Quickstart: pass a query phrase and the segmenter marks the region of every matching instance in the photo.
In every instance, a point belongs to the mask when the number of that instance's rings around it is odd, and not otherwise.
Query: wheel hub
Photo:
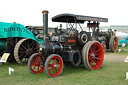
[[[95,56],[95,54],[93,52],[91,55],[91,58],[94,58]]]
[[[33,50],[31,49],[27,49],[26,54],[28,55],[32,55],[33,54]]]
[[[55,64],[54,67],[57,68],[57,64]]]
[[[53,69],[54,68],[57,68],[57,64],[53,63],[55,64],[52,64]]]

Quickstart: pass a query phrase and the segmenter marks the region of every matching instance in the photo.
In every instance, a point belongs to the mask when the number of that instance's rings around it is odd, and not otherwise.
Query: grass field
[[[5,63],[5,64],[0,66],[0,85],[128,85],[128,80],[125,80],[126,76],[126,72],[128,72],[128,63],[122,62],[114,62],[106,60],[105,59],[102,67],[104,68],[98,70],[92,71],[90,71],[86,70],[84,66],[82,64],[81,66],[77,68],[71,67],[64,67],[62,74],[59,77],[55,78],[49,78],[45,73],[45,72],[38,74],[32,74],[28,71],[27,66],[22,66],[16,63]],[[8,74],[8,67],[14,68],[14,73],[13,71],[11,75]],[[121,53],[116,53],[117,55],[120,54],[120,55],[127,54],[128,52],[119,52]],[[110,54],[108,52],[104,54],[106,55]]]

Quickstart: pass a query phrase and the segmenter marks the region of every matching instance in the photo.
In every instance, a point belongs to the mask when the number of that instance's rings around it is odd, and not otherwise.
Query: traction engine
[[[91,28],[92,30],[92,39],[100,42],[102,46],[104,52],[106,52],[107,49],[110,49],[111,52],[116,52],[118,49],[118,38],[116,36],[116,30],[112,31],[112,29],[108,29],[108,31],[106,31],[102,32],[102,30],[100,33],[99,27],[99,23],[90,23],[90,21],[87,25],[89,29],[89,32]]]
[[[32,55],[31,56],[28,61],[28,70],[32,73],[38,74],[39,73],[43,72],[44,69],[46,73],[49,77],[56,77],[60,75],[62,73],[63,69],[63,64],[71,65],[75,67],[78,67],[79,65],[84,64],[85,68],[89,70],[96,70],[101,68],[103,61],[104,55],[102,47],[100,43],[100,42],[92,40],[91,33],[89,32],[83,31],[82,27],[79,25],[86,21],[99,22],[107,22],[108,20],[107,18],[103,18],[86,16],[70,14],[60,14],[56,16],[55,15],[52,19],[53,22],[65,22],[66,24],[66,29],[62,29],[62,25],[56,30],[56,34],[48,35],[48,11],[43,11],[43,29],[44,27],[43,34],[43,43],[39,45],[39,53],[35,53]],[[78,27],[76,26],[79,26],[81,30],[80,33],[77,29]]]

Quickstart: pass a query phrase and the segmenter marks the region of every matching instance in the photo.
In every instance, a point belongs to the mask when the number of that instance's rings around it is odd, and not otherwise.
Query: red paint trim
[[[68,40],[68,43],[76,42],[76,40]]]

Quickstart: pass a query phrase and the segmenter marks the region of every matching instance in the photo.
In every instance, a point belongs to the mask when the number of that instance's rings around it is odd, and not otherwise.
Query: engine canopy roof
[[[63,22],[76,23],[84,23],[86,21],[90,21],[103,22],[108,22],[108,18],[104,18],[98,17],[88,16],[78,15],[65,13],[64,14],[60,14],[53,17],[52,16],[52,21],[55,22]]]

